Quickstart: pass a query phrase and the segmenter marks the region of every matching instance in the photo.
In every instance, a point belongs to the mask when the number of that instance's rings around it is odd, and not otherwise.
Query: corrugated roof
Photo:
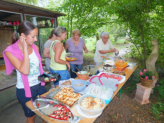
[[[41,16],[45,16],[55,18],[53,17],[65,16],[65,14],[63,13],[59,13],[61,12],[54,11],[39,7],[32,5],[27,4],[18,2],[17,1],[7,0],[1,0],[0,3],[0,10],[3,10],[17,12],[27,14],[29,14]]]

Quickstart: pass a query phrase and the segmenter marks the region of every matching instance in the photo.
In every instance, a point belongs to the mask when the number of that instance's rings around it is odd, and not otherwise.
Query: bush
[[[152,108],[153,110],[152,111],[153,113],[158,119],[164,116],[164,102],[163,104],[164,100],[164,79],[163,77],[159,83],[160,85],[154,88],[154,92],[157,92],[153,94],[155,95],[152,95],[157,97],[157,99],[156,103],[152,104]],[[157,95],[158,93],[158,97]]]

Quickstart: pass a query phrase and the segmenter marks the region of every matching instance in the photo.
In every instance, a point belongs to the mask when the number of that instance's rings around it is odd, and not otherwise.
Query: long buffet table
[[[136,65],[132,68],[134,69],[128,69],[127,73],[126,74],[126,78],[124,82],[119,84],[116,91],[113,93],[113,95],[112,100],[118,92],[126,82],[136,69],[137,67],[137,65]],[[49,123],[61,123],[64,121],[58,121],[51,119],[50,118],[43,115],[38,111],[35,111],[36,114],[44,120]],[[84,118],[80,120],[79,123],[92,123],[97,119],[95,118]],[[74,104],[71,108],[71,110],[75,116],[80,116],[76,110],[76,105],[78,104]],[[29,101],[26,103],[26,106],[32,110],[36,109],[35,108],[32,103],[33,102]],[[46,93],[40,96],[46,97],[45,96],[49,93],[51,92],[49,92]],[[107,103],[105,107],[108,105]]]

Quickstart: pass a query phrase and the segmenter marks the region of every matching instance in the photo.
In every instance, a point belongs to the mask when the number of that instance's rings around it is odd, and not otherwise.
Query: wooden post
[[[38,28],[38,34],[39,46],[39,52],[42,58],[42,50],[43,52],[42,46],[42,42],[40,32],[40,28]]]

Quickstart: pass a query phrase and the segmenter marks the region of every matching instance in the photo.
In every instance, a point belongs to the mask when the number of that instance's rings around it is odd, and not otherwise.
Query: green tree
[[[66,13],[67,16],[59,19],[59,25],[61,25],[66,26],[69,31],[69,37],[71,37],[72,28],[73,29],[75,29],[76,28],[80,30],[82,35],[88,36],[92,36],[97,32],[97,28],[98,29],[104,25],[106,25],[112,22],[111,16],[109,16],[105,9],[107,9],[108,8],[103,6],[108,6],[109,2],[107,1],[101,0],[97,1],[93,0],[64,0],[60,8],[59,6],[58,9],[54,8],[52,9],[55,10]],[[51,10],[55,3],[47,5]]]
[[[38,4],[38,0],[13,0],[15,1],[24,3],[28,4],[35,5],[37,6]]]
[[[146,67],[145,62],[148,55],[149,54],[148,51],[151,47],[151,43],[150,43],[153,38],[159,38],[154,35],[151,34],[156,34],[156,30],[157,31],[159,32],[162,29],[158,28],[154,29],[152,28],[153,24],[154,26],[152,18],[153,19],[157,20],[156,21],[160,22],[161,18],[158,21],[157,18],[153,18],[151,17],[152,13],[156,13],[157,11],[159,12],[158,6],[159,7],[163,9],[163,6],[160,6],[164,3],[161,4],[161,2],[154,0],[124,0],[118,1],[120,0],[116,0],[111,2],[111,6],[114,11],[114,13],[118,16],[118,20],[117,21],[121,23],[127,23],[127,29],[130,29],[130,34],[132,43],[135,45],[138,52],[142,61],[143,66]]]

